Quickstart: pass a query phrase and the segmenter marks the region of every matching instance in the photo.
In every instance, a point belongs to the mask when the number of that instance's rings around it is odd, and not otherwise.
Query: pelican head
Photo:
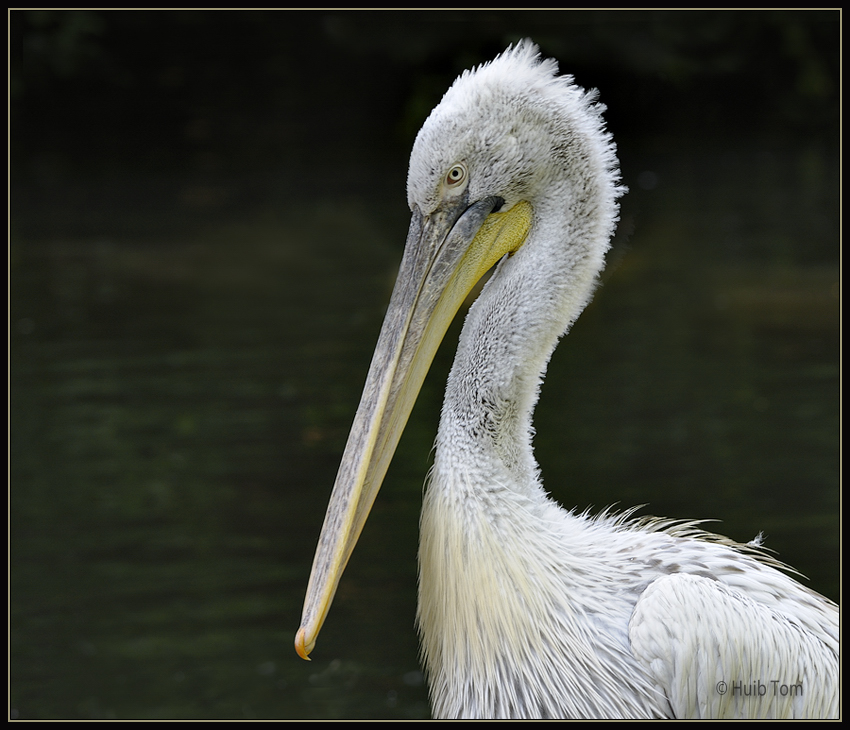
[[[581,276],[571,281],[570,310],[587,302],[616,218],[617,176],[613,145],[602,129],[601,108],[568,77],[558,77],[555,61],[540,61],[536,46],[526,40],[493,61],[459,77],[423,125],[414,143],[408,175],[408,202],[413,216],[398,277],[337,477],[317,549],[295,647],[305,660],[312,650],[343,571],[366,520],[433,357],[451,321],[475,284],[497,263],[519,252],[550,206],[557,206],[560,220],[571,207],[584,212],[588,200],[594,201],[592,215],[585,215],[572,238],[582,244],[579,251],[561,253],[576,259]],[[559,334],[564,331],[559,301]],[[554,342],[542,356],[548,358]]]

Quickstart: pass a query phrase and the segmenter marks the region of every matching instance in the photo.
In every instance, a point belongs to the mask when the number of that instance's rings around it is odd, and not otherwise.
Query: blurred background
[[[248,12],[12,11],[10,84],[11,596],[10,713],[11,718],[424,718],[430,715],[414,630],[418,513],[444,386],[460,326],[453,327],[440,351],[310,663],[297,659],[292,644],[324,510],[393,282],[407,228],[406,165],[415,132],[457,74],[529,36],[584,88],[598,87],[629,191],[600,290],[553,358],[536,415],[536,448],[547,488],[568,508],[647,505],[642,514],[721,520],[707,527],[744,542],[758,534],[818,592],[839,599],[839,420],[840,288],[839,15],[838,11],[714,12]]]

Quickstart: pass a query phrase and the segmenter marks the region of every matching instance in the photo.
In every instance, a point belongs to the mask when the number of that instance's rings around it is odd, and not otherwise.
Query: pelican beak
[[[476,282],[502,257],[517,250],[524,242],[531,224],[531,204],[522,201],[503,212],[495,212],[504,202],[498,198],[488,198],[469,205],[466,193],[427,216],[414,209],[402,263],[337,476],[316,551],[295,647],[301,658],[308,659],[329,610],[339,582],[376,497],[403,430],[436,351],[458,309]]]

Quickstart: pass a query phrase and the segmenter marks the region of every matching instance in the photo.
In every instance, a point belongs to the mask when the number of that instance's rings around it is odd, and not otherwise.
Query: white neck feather
[[[551,651],[540,619],[559,611],[561,623],[574,624],[563,606],[546,605],[549,596],[563,596],[563,523],[566,513],[544,494],[533,455],[531,418],[543,373],[558,340],[584,308],[591,295],[606,247],[611,224],[595,210],[573,206],[569,222],[563,204],[559,215],[532,201],[538,214],[526,243],[513,257],[503,260],[467,316],[449,379],[437,441],[435,461],[424,500],[421,525],[419,622],[436,714],[450,716],[477,706],[481,716],[499,716],[499,712],[547,713],[525,696],[486,699],[488,687],[509,685],[551,689],[551,698],[564,694],[563,677],[522,675],[537,670],[534,655]],[[441,705],[441,698],[468,698],[463,708]],[[562,629],[552,635],[570,635]],[[572,237],[564,241],[565,229]]]
[[[544,202],[532,201],[536,216],[527,240],[516,254],[502,260],[467,316],[447,386],[437,441],[435,470],[457,475],[471,468],[477,469],[472,488],[508,479],[507,487],[528,496],[542,494],[531,444],[533,432],[531,421],[545,369],[560,337],[567,331],[589,301],[607,248],[614,211],[579,204],[566,180],[552,189]]]

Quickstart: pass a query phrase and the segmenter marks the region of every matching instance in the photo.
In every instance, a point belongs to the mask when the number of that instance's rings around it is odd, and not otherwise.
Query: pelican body
[[[410,161],[407,198],[413,215],[400,271],[344,454],[317,549],[295,648],[304,659],[312,650],[342,573],[366,519],[435,351],[465,297],[487,270],[496,268],[467,315],[447,386],[432,469],[422,508],[418,624],[435,718],[823,718],[839,716],[838,606],[792,579],[760,551],[682,524],[606,513],[593,517],[565,510],[546,495],[533,454],[531,417],[544,371],[555,346],[591,298],[616,223],[621,189],[614,145],[603,127],[602,107],[526,40],[484,65],[459,77],[426,121],[415,142]]]

